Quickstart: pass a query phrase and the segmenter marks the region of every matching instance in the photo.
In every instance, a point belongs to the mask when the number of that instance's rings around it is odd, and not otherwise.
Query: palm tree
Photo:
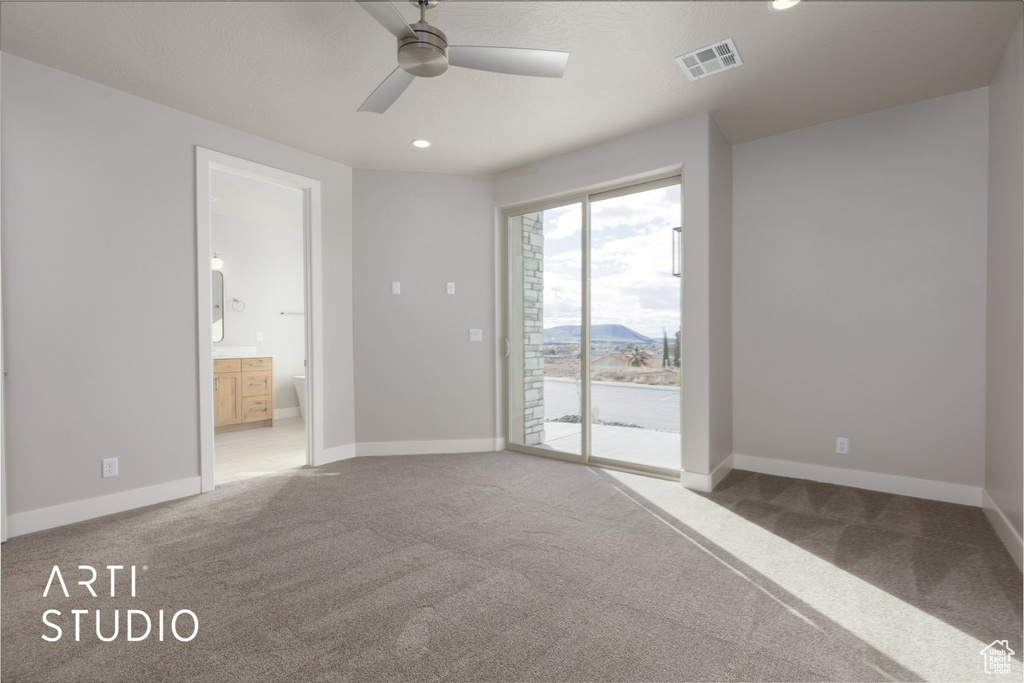
[[[648,357],[648,352],[637,345],[634,345],[627,348],[626,353],[626,360],[628,365],[632,367],[638,367],[647,365],[646,361]]]

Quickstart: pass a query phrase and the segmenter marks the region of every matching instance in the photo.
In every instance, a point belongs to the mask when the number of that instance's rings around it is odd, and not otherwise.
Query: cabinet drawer
[[[272,358],[267,357],[265,358],[245,358],[241,359],[241,371],[262,370],[267,370],[272,369]]]
[[[249,371],[242,373],[242,383],[241,394],[243,397],[266,396],[272,392],[272,373],[268,370],[262,371]]]
[[[271,410],[270,397],[247,397],[242,399],[242,422],[249,422],[267,420],[272,419]]]
[[[236,358],[229,359],[214,359],[214,369],[215,373],[240,372],[241,370],[241,360]]]

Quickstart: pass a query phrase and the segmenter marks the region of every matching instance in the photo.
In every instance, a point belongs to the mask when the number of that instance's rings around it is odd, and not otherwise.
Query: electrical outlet
[[[472,342],[481,342],[483,339],[483,333],[482,329],[469,329],[469,340]]]
[[[119,469],[118,464],[118,458],[115,458],[102,459],[102,477],[106,478],[118,476]]]
[[[454,295],[455,293],[455,283],[453,282],[448,282],[446,285],[446,293],[449,295]]]
[[[392,294],[396,294],[396,295],[401,293],[401,289],[400,282],[394,280],[391,284],[391,288]]]
[[[849,439],[844,437],[836,437],[836,454],[849,454]]]

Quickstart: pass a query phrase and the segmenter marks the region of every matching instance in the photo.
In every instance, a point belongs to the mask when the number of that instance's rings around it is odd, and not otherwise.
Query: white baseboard
[[[494,439],[494,451],[500,451],[507,449],[507,441],[503,436],[498,438]]]
[[[500,439],[484,438],[476,439],[391,442],[380,442],[360,443],[356,444],[356,456],[422,455],[427,454],[491,452],[504,449],[498,448]]]
[[[730,455],[713,470],[711,474],[701,474],[683,471],[680,480],[683,486],[689,489],[704,492],[711,492],[718,484],[733,468],[734,457]]]
[[[12,537],[61,526],[176,499],[199,494],[201,490],[201,478],[197,476],[189,478],[62,504],[14,514],[8,516],[8,534]]]
[[[985,514],[996,533],[1008,550],[1018,567],[1024,571],[1024,541],[1014,528],[1002,510],[989,495],[987,490],[983,490],[982,501],[982,506]]]
[[[314,462],[313,466],[319,466],[351,458],[356,456],[356,444],[345,444],[345,445],[324,449],[318,462]]]
[[[736,469],[853,487],[882,492],[980,507],[982,503],[982,487],[977,487],[923,479],[784,460],[738,454],[733,454],[733,465]]]
[[[274,420],[297,417],[301,417],[300,409],[297,405],[293,407],[283,408],[279,409],[275,408],[274,413]]]

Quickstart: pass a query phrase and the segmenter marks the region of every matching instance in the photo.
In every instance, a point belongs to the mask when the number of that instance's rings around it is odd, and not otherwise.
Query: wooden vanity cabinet
[[[244,429],[273,426],[273,359],[269,357],[251,358],[222,358],[214,360],[215,432],[219,433]]]

